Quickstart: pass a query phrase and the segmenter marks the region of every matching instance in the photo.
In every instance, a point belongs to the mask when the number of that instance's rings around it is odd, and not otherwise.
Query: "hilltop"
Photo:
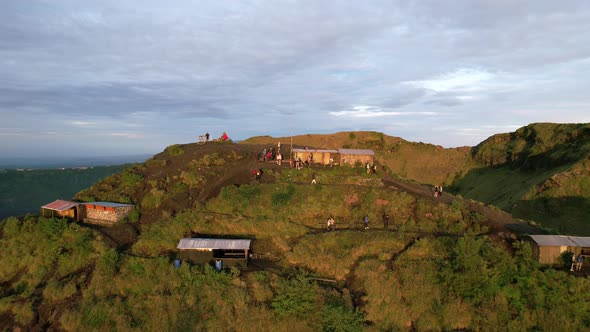
[[[508,329],[581,330],[590,328],[588,278],[576,278],[565,271],[538,268],[529,246],[517,239],[519,234],[541,232],[534,225],[514,218],[508,213],[476,201],[449,194],[433,198],[431,184],[457,182],[482,165],[470,148],[445,149],[434,145],[408,142],[371,131],[328,135],[307,135],[294,137],[294,147],[334,148],[339,147],[375,149],[378,174],[367,174],[362,168],[313,166],[298,170],[271,162],[260,163],[257,154],[280,141],[287,155],[291,139],[258,137],[236,144],[225,142],[173,145],[142,164],[135,164],[77,194],[76,199],[87,201],[103,200],[135,204],[136,210],[127,220],[113,227],[99,227],[31,216],[4,220],[0,227],[0,243],[5,252],[0,258],[0,327],[20,326],[29,329],[86,330],[258,330],[262,331],[457,330],[494,330],[501,326]],[[178,270],[172,266],[178,239],[189,236],[252,238],[254,256],[248,269],[217,273],[210,267],[182,265]],[[326,231],[325,222],[330,213],[336,218],[336,231]],[[263,168],[262,181],[256,182],[251,170]],[[370,219],[370,230],[364,230],[361,220],[366,213]],[[388,229],[380,221],[385,212],[392,217]],[[551,187],[546,194],[556,195],[561,191]],[[314,173],[319,184],[309,184]],[[438,160],[437,168],[429,167]]]

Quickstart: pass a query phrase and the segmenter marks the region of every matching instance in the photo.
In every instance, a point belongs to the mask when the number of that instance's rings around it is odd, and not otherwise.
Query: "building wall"
[[[85,212],[84,221],[91,223],[98,223],[111,224],[116,223],[123,219],[133,210],[134,206],[129,206],[113,208],[104,208],[99,206],[95,208],[90,208],[86,207]]]
[[[358,162],[362,163],[363,168],[367,161],[370,165],[374,163],[374,156],[372,155],[368,155],[346,154],[341,154],[340,157],[340,164],[346,164],[354,166]]]
[[[535,244],[533,251],[538,260],[542,264],[556,264],[560,263],[559,259],[562,253],[568,251],[572,252],[577,255],[579,255],[581,251],[579,247],[557,246],[539,246]]]

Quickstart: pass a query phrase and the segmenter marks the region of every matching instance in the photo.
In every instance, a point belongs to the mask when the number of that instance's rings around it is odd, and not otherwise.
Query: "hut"
[[[369,149],[347,149],[342,148],[338,149],[339,155],[339,163],[342,165],[346,164],[354,166],[358,163],[365,165],[366,163],[373,164],[375,155],[374,151]]]
[[[313,160],[313,164],[330,165],[337,165],[339,158],[339,154],[338,150],[320,149],[305,149],[295,148],[292,150],[294,159],[300,159],[304,162],[307,160]]]
[[[243,268],[247,267],[251,241],[250,239],[223,239],[201,238],[183,238],[178,243],[177,248],[180,252],[180,258],[192,264],[208,264],[212,265],[219,262],[225,267],[234,267]]]
[[[133,209],[135,205],[111,202],[89,202],[87,203],[81,203],[79,211],[80,217],[86,223],[111,225],[116,223],[128,216]]]
[[[53,217],[60,216],[65,219],[66,217],[77,220],[79,215],[78,210],[79,203],[68,201],[61,200],[57,200],[53,202],[45,205],[41,207],[41,217]]]
[[[559,235],[530,235],[529,240],[533,245],[533,254],[540,264],[553,264],[558,263],[559,258],[564,251],[572,252],[577,255],[582,255],[588,257],[590,256],[590,237],[583,237]]]

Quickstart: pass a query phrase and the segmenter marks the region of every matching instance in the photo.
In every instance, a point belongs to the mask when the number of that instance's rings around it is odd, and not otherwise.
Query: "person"
[[[222,140],[224,141],[228,141],[229,139],[228,134],[227,136],[226,132],[223,132],[222,136],[221,137]]]
[[[371,168],[372,169],[372,173],[375,174],[377,173],[377,167],[374,163]]]
[[[312,179],[311,184],[316,184],[316,175],[314,172],[312,175]]]
[[[574,271],[575,265],[576,267],[576,256],[573,252],[572,255],[571,262],[572,260],[570,271]]]
[[[205,134],[206,140],[206,142],[208,142],[210,137],[210,135],[208,132]]]
[[[281,165],[282,163],[282,154],[279,152],[277,155],[276,160],[278,165]]]
[[[383,214],[383,220],[384,228],[388,228],[390,220],[390,219],[389,215],[385,212]]]
[[[370,164],[367,162],[365,166],[367,174],[370,174]]]
[[[363,222],[364,224],[365,230],[368,230],[369,228],[369,218],[367,214],[364,214],[363,218]]]
[[[438,197],[438,186],[434,186],[433,196],[436,197]]]
[[[584,262],[584,258],[580,253],[576,259],[576,269],[577,271],[581,271],[582,270],[583,260]]]
[[[330,167],[333,167],[333,163],[334,161],[332,156],[330,156],[329,161]]]
[[[328,231],[336,229],[335,228],[335,221],[332,215],[330,215],[330,216],[327,220],[327,229]]]
[[[439,186],[439,190],[438,190],[439,192],[439,196],[442,196],[443,191],[443,187],[441,186]]]
[[[257,170],[255,171],[256,181],[260,182],[261,178],[261,171],[259,170]]]

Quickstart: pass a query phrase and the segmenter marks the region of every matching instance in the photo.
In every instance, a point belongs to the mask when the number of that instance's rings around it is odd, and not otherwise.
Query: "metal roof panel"
[[[44,209],[59,211],[65,211],[70,209],[80,204],[78,203],[69,201],[59,200],[54,201],[54,202],[47,204],[41,207]]]
[[[579,246],[567,236],[561,235],[529,235],[537,244],[545,246]]]
[[[361,155],[375,155],[374,151],[369,149],[345,149],[341,148],[337,150],[342,154]]]
[[[219,239],[197,238],[184,238],[179,241],[177,248],[182,250],[191,249],[197,250],[201,249],[210,250],[216,249],[231,250],[243,250],[250,249],[251,239]]]
[[[97,202],[86,202],[82,204],[88,205],[92,205],[108,207],[122,207],[133,206],[132,204],[128,204],[112,202],[106,202],[101,201]]]

